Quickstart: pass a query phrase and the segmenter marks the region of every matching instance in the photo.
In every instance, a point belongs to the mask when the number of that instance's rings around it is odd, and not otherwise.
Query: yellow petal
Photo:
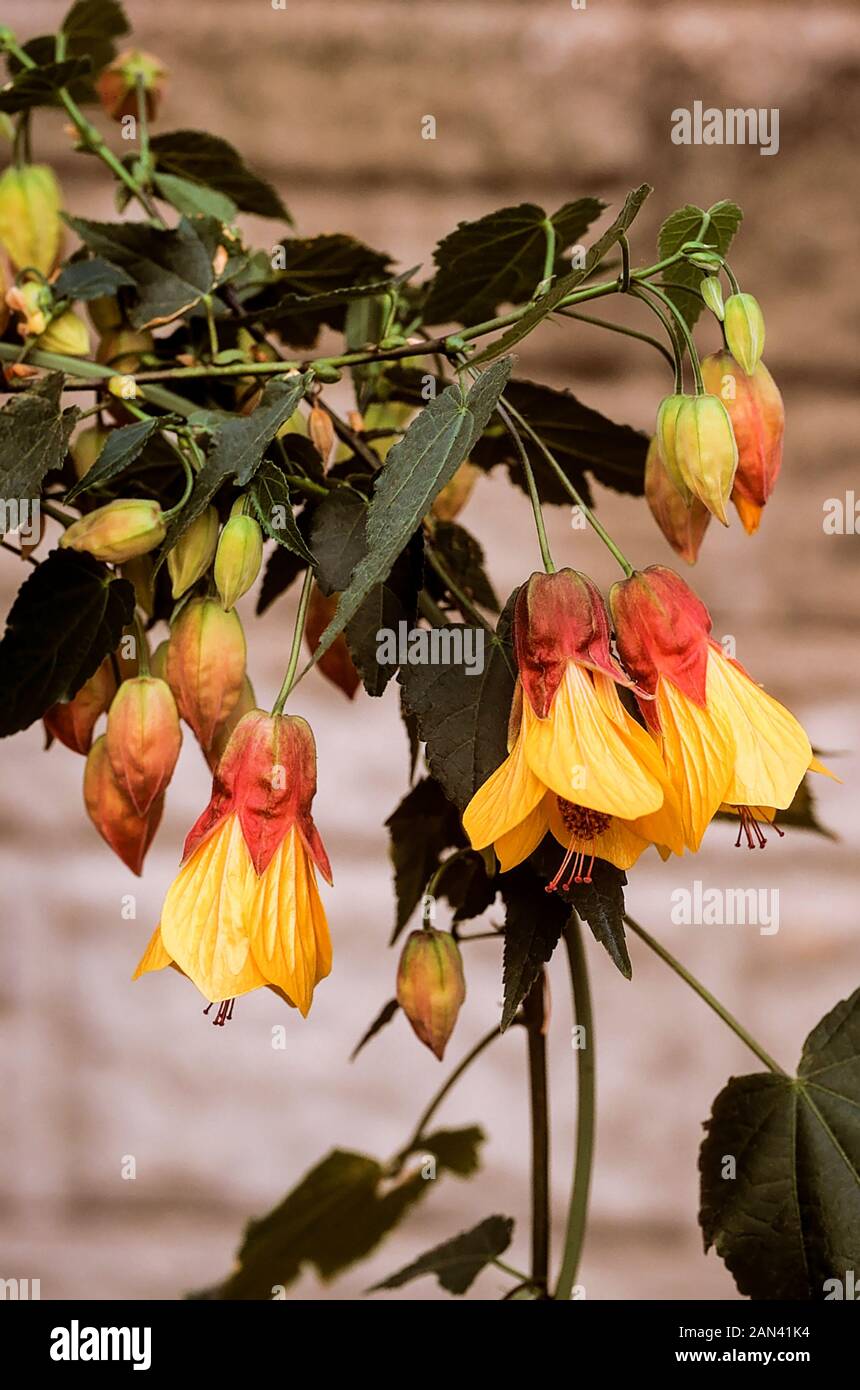
[[[496,840],[494,847],[499,860],[501,872],[505,872],[522,862],[543,840],[549,825],[545,796],[522,822]]]
[[[210,1002],[220,1002],[262,986],[267,983],[251,957],[247,926],[251,893],[256,877],[237,817],[231,814],[194,852],[180,870],[167,894],[161,920],[161,935],[164,948]]]
[[[808,771],[817,773],[825,776],[835,781],[841,785],[843,780],[834,773],[814,755],[809,765]]]
[[[473,796],[463,815],[463,825],[474,849],[482,849],[500,840],[529,816],[544,795],[545,787],[531,770],[525,757],[523,736],[515,738],[510,754]]]
[[[523,734],[528,762],[536,777],[558,795],[572,802],[628,820],[657,810],[663,802],[663,790],[657,777],[642,763],[625,730],[606,715],[590,673],[570,661],[546,719],[538,719],[526,698],[523,703]]]
[[[729,718],[719,709],[701,709],[666,679],[658,681],[657,706],[662,733],[661,742],[664,760],[680,804],[680,813],[684,839],[691,850],[697,851],[709,823],[724,799],[731,779],[734,756],[734,744]]]
[[[137,967],[131,979],[135,980],[139,978],[145,973],[157,971],[173,964],[172,958],[164,947],[161,936],[160,924],[155,930]]]
[[[812,760],[812,750],[805,731],[795,718],[777,701],[768,695],[743,672],[716,650],[711,650],[708,662],[707,699],[709,707],[722,710],[730,720],[735,744],[734,773],[722,799],[736,805],[763,805],[785,808],[789,806],[802,779]]]
[[[680,799],[672,784],[657,740],[653,734],[637,722],[622,704],[615,682],[600,672],[594,675],[595,688],[602,707],[618,726],[627,745],[641,763],[662,786],[664,797],[662,807],[647,815],[631,819],[629,823],[632,830],[647,841],[662,845],[680,856],[684,850],[684,830],[682,821]]]
[[[327,922],[316,884],[315,872],[296,829],[292,828],[285,837],[257,884],[252,911],[251,947],[254,961],[268,983],[280,988],[305,1017],[310,1009],[315,985],[331,971],[332,954]]]

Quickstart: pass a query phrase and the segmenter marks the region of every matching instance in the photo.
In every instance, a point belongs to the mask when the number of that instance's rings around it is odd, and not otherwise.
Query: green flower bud
[[[456,941],[450,933],[432,928],[411,932],[404,946],[398,968],[397,983],[397,999],[418,1038],[441,1060],[453,1030],[466,993],[466,988],[461,956]]]
[[[718,276],[706,276],[702,281],[700,287],[702,295],[706,305],[721,322],[724,318],[724,306],[721,282]]]
[[[13,166],[6,169],[0,179],[0,241],[16,271],[32,266],[46,276],[51,273],[59,256],[62,228],[59,214],[61,201],[59,187],[51,167],[44,165],[26,165],[19,168]]]
[[[656,437],[660,456],[670,480],[687,505],[691,503],[692,495],[683,475],[677,459],[675,436],[677,419],[680,411],[689,399],[681,393],[664,398],[658,409],[656,424]]]
[[[210,506],[192,522],[168,554],[167,563],[172,585],[172,597],[177,600],[206,573],[214,557],[218,543],[219,521],[217,510]]]
[[[263,539],[259,524],[251,517],[238,514],[231,516],[224,527],[218,544],[214,567],[215,582],[224,610],[228,612],[253,584],[259,572],[262,561]]]
[[[119,499],[88,513],[66,530],[60,540],[60,547],[88,553],[102,561],[119,564],[152,550],[162,543],[166,533],[166,525],[159,502],[151,499]]]
[[[756,299],[750,294],[734,294],[726,301],[724,319],[725,334],[729,351],[747,375],[753,375],[762,355],[765,341],[765,326],[762,311]]]
[[[726,508],[732,489],[738,462],[738,450],[730,418],[724,404],[717,396],[706,394],[686,399],[677,416],[674,434],[675,459],[689,490],[725,525],[729,525]]]
[[[37,345],[40,350],[64,355],[85,357],[89,355],[90,346],[88,329],[85,322],[73,310],[68,310],[52,320],[44,331],[39,337]]]

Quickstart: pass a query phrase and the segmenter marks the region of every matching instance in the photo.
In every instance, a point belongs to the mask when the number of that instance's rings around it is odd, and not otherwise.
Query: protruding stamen
[[[767,843],[767,837],[762,828],[758,818],[752,808],[740,805],[737,809],[740,820],[740,825],[737,838],[735,842],[735,847],[740,847],[743,835],[749,849],[764,848]],[[769,829],[773,830],[780,838],[784,838],[784,833],[774,822],[767,822]]]
[[[235,1001],[235,997],[220,1002],[216,1015],[212,1021],[213,1026],[223,1026],[232,1019]],[[213,1005],[211,1002],[203,1011],[204,1015],[208,1015]]]

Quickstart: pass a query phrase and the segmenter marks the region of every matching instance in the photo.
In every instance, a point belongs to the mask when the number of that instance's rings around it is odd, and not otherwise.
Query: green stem
[[[210,353],[213,357],[217,356],[219,349],[217,330],[212,305],[211,296],[205,295],[203,299],[208,331]]]
[[[299,658],[307,613],[314,576],[313,568],[309,566],[306,571],[300,598],[289,661],[282,685],[271,711],[273,716],[281,714],[293,685]]]
[[[550,549],[538,491],[531,463],[521,437],[505,407],[500,404],[496,407],[497,412],[511,435],[519,452],[529,496],[531,502],[540,549],[545,572],[549,574],[555,573],[555,567]]]
[[[584,1240],[593,1162],[595,1122],[595,1045],[592,1010],[586,960],[579,920],[573,913],[565,931],[565,940],[570,966],[575,1023],[583,1030],[584,1047],[577,1049],[578,1080],[576,1148],[573,1179],[562,1265],[554,1297],[558,1301],[569,1301],[578,1273]]]
[[[434,1096],[420,1117],[410,1138],[397,1154],[390,1165],[390,1171],[398,1173],[406,1158],[419,1148],[429,1123],[444,1100],[460,1078],[493,1041],[502,1036],[499,1027],[495,1026],[464,1057]]]
[[[694,375],[696,387],[696,394],[704,394],[704,385],[698,355],[692,334],[681,311],[664,291],[649,283],[646,288],[648,293],[653,295],[661,301],[672,315],[679,331],[686,345]]]
[[[523,1272],[516,1269],[506,1262],[498,1258],[494,1258],[491,1262],[494,1266],[504,1273],[516,1279],[522,1285],[531,1286],[535,1286],[535,1281]]]
[[[97,389],[97,385],[119,375],[113,368],[84,359],[39,350],[28,354],[28,363],[46,370],[60,371],[72,378],[63,383],[64,391]],[[158,386],[139,387],[137,378],[129,375],[142,399],[169,411],[188,417],[200,408],[197,404]],[[20,353],[14,345],[0,342],[0,361],[16,362]],[[0,393],[10,393],[0,377]]]
[[[44,499],[40,503],[40,510],[66,528],[70,526],[78,519],[64,512],[54,504]]]
[[[531,1132],[531,1278],[538,1287],[546,1292],[549,1270],[550,1234],[549,1161],[549,1119],[547,1061],[544,1007],[544,977],[542,971],[523,1004],[524,1020],[527,1028]]]
[[[555,227],[551,220],[547,218],[543,224],[546,242],[544,263],[542,277],[533,297],[535,301],[548,291],[552,282],[556,251],[556,244],[557,240]]]
[[[772,1073],[782,1076],[789,1075],[695,976],[694,976],[658,941],[653,937],[637,922],[625,913],[624,921],[631,930],[696,992],[699,996],[746,1045]]]
[[[176,505],[163,513],[163,518],[167,523],[184,508],[191,494],[195,480],[195,473],[184,452],[177,447],[174,451],[181,462],[185,473],[185,485],[182,496]]]
[[[136,75],[136,94],[138,114],[139,146],[139,161],[148,178],[150,167],[150,160],[149,137],[146,100],[145,78],[141,72]]]
[[[631,288],[631,294],[641,300],[660,320],[672,345],[672,356],[670,360],[673,366],[675,379],[674,384],[675,395],[683,392],[683,343],[672,319],[666,314],[659,304],[654,302],[648,295],[642,286],[637,285]]]
[[[428,562],[450,593],[456,600],[462,614],[471,618],[475,623],[494,636],[494,629],[479,612],[477,608],[452,577],[446,567],[432,547],[428,546],[425,552],[425,556]]]
[[[670,366],[675,367],[675,359],[672,355],[659,340],[650,335],[634,329],[589,315],[584,314],[571,310],[560,310],[563,317],[583,322],[639,340],[652,346],[664,357]],[[635,289],[630,292],[635,293]]]
[[[627,577],[633,576],[635,570],[583,499],[581,495],[540,437],[519,412],[503,397],[504,408],[512,415],[519,425],[540,450],[570,497],[582,511],[589,523],[617,561]]]

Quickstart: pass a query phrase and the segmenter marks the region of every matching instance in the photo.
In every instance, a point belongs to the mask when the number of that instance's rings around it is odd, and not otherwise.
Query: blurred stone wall
[[[839,843],[796,833],[749,859],[717,828],[699,858],[664,867],[649,856],[633,874],[629,910],[663,938],[787,1067],[818,1017],[860,983],[856,922],[858,537],[823,533],[823,502],[857,489],[854,215],[860,25],[852,3],[624,4],[594,0],[578,11],[563,0],[439,0],[432,5],[384,0],[290,0],[282,12],[264,0],[129,4],[136,40],[165,59],[173,74],[160,128],[199,127],[227,137],[282,191],[302,233],[349,230],[408,265],[430,265],[433,243],[459,221],[522,199],[558,204],[589,192],[615,204],[643,179],[656,188],[632,235],[634,258],[648,261],[660,220],[681,203],[736,199],[747,215],[732,261],[767,312],[769,364],[787,397],[786,471],[756,540],[713,526],[693,580],[744,663],[799,714],[846,782],[821,784],[821,816],[840,831]],[[81,809],[81,762],[59,746],[43,757],[38,728],[4,744],[2,868],[6,907],[0,952],[0,1050],[8,1131],[0,1176],[3,1277],[41,1277],[43,1297],[169,1297],[214,1282],[228,1270],[240,1231],[336,1143],[384,1156],[398,1147],[443,1071],[398,1021],[350,1068],[346,1056],[393,986],[394,957],[384,949],[393,912],[382,822],[404,791],[407,754],[394,700],[358,697],[352,709],[314,673],[296,706],[313,721],[320,749],[318,819],[335,865],[336,889],[326,894],[337,960],[306,1024],[274,1007],[268,995],[244,999],[229,1030],[209,1029],[193,989],[170,973],[128,983],[173,873],[184,833],[207,796],[207,774],[196,749],[186,746],[144,879],[136,883],[98,840]],[[714,1255],[703,1258],[695,1224],[697,1147],[712,1098],[731,1074],[755,1069],[755,1061],[689,991],[633,942],[634,982],[627,984],[592,944],[600,1091],[594,1213],[582,1276],[589,1298],[733,1297],[733,1284]],[[307,1274],[297,1296],[350,1298],[424,1249],[496,1210],[519,1219],[512,1262],[527,1262],[527,1112],[523,1040],[514,1034],[496,1043],[443,1108],[442,1124],[481,1122],[490,1134],[482,1176],[468,1184],[446,1179],[372,1260],[325,1290]],[[573,389],[589,403],[645,429],[669,383],[656,353],[569,321],[546,326],[523,346],[518,371]],[[480,485],[464,519],[484,541],[497,589],[505,595],[537,561],[527,503],[500,478]],[[670,893],[699,877],[706,885],[779,888],[780,932],[764,937],[753,927],[678,927],[669,922]],[[669,139],[672,110],[693,104],[780,109],[780,152],[773,158],[747,147],[677,147]],[[553,1204],[559,1234],[569,1185],[575,1092],[565,972],[560,958],[552,967]],[[110,198],[96,162],[72,154],[60,115],[40,122],[37,155],[57,161],[70,208],[110,217]],[[455,1060],[487,1027],[501,996],[498,945],[469,946],[469,996],[450,1056]],[[250,668],[262,703],[278,688],[294,610],[286,598],[250,629]],[[642,505],[600,492],[601,515],[640,564],[670,558]],[[555,555],[609,583],[615,576],[601,549],[558,509],[549,518]],[[7,0],[4,18],[26,38],[55,24],[65,5]],[[0,586],[8,602],[21,579],[14,559],[0,554]],[[475,1292],[496,1298],[506,1281],[487,1273]],[[432,1299],[439,1291],[425,1280],[397,1296]],[[288,1051],[272,1050],[271,1027],[286,1022]],[[262,245],[281,229],[249,220]],[[136,921],[120,915],[125,894],[136,894]],[[435,116],[436,140],[421,139],[421,119]],[[136,1180],[120,1177],[125,1155],[136,1157]]]

